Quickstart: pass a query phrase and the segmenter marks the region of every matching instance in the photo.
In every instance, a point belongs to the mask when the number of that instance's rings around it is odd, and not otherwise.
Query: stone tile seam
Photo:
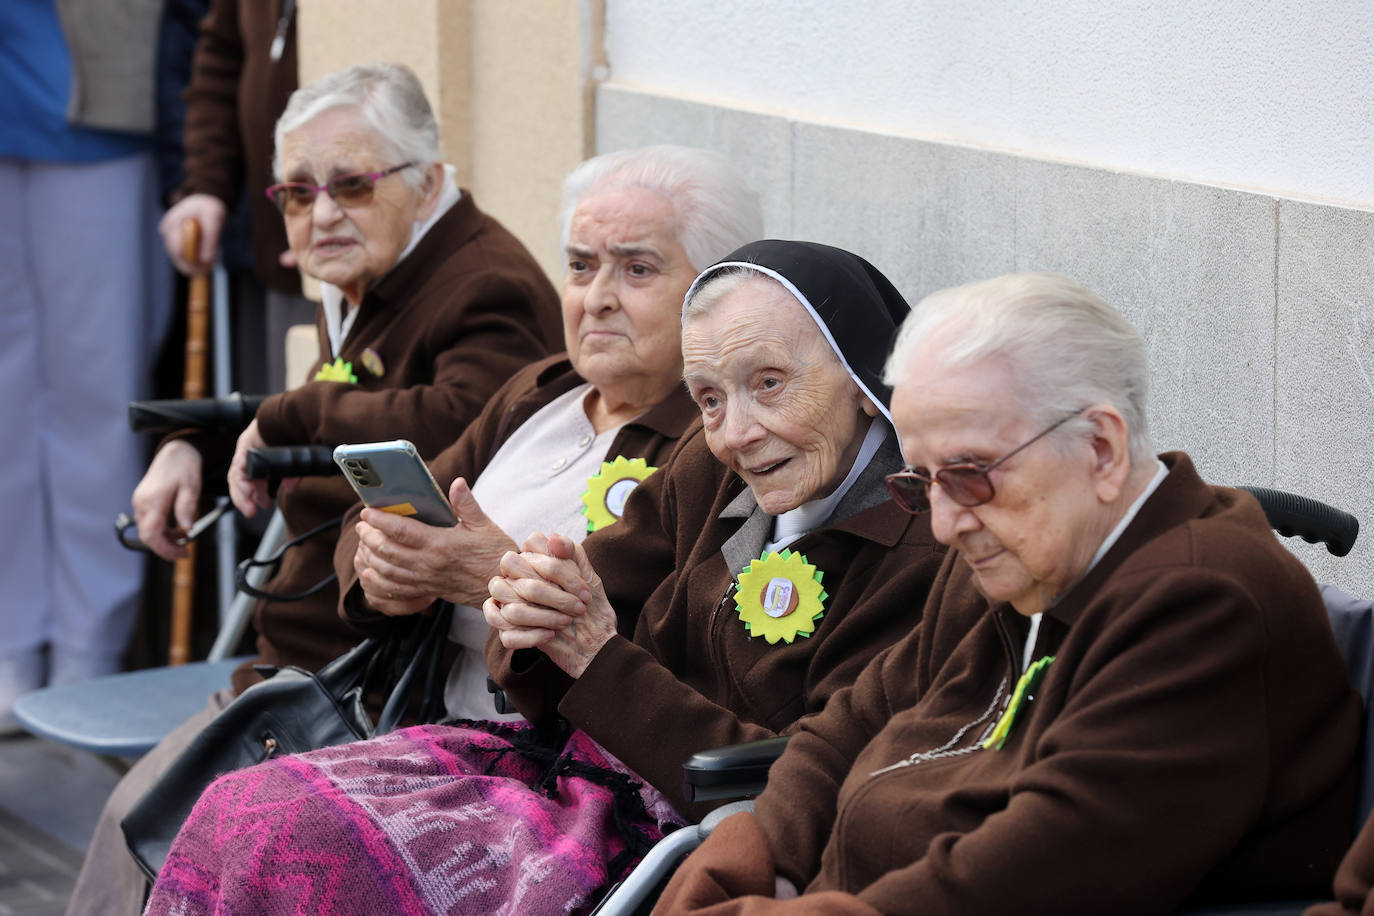
[[[1277,465],[1280,433],[1279,428],[1280,395],[1279,388],[1279,332],[1280,313],[1281,199],[1272,198],[1273,226],[1273,259],[1272,282],[1273,305],[1271,318],[1272,328],[1271,365],[1271,467],[1269,477],[1272,487],[1277,480]]]

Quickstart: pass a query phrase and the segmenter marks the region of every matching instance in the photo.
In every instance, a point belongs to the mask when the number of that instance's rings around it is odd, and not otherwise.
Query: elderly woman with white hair
[[[416,75],[403,66],[379,64],[340,70],[294,92],[277,125],[274,170],[280,183],[264,190],[282,211],[289,242],[302,270],[322,283],[318,328],[320,357],[304,386],[267,398],[235,445],[227,481],[233,503],[247,516],[270,505],[264,484],[246,476],[246,453],[253,447],[410,439],[423,457],[433,457],[457,438],[504,382],[525,365],[550,353],[558,336],[557,295],[529,251],[455,184],[451,167],[444,164],[435,118]],[[259,656],[235,671],[232,688],[215,693],[206,709],[171,734],[125,776],[106,805],[71,905],[72,914],[139,912],[146,883],[126,850],[118,822],[161,771],[218,710],[259,678],[252,664],[316,669],[355,645],[361,634],[338,617],[335,588],[308,589],[332,578],[339,518],[357,499],[343,477],[317,477],[283,487],[277,501],[291,536],[324,529],[288,551],[266,591],[281,596],[308,594],[299,600],[260,601],[252,612]],[[162,445],[133,497],[141,540],[165,559],[186,553],[178,539],[194,518],[208,457],[229,452],[228,444],[181,435]]]
[[[1124,317],[1075,283],[1051,274],[1024,274],[939,292],[916,306],[888,366],[895,418],[908,468],[888,479],[895,500],[910,511],[930,511],[934,535],[950,546],[943,590],[932,595],[918,632],[885,652],[790,741],[753,813],[728,817],[675,877],[655,913],[959,914],[1168,913],[1183,904],[1309,897],[1328,881],[1350,828],[1360,713],[1311,576],[1275,539],[1258,504],[1245,492],[1206,485],[1180,451],[1154,457],[1146,427],[1147,361],[1141,339]],[[965,601],[969,584],[985,596],[985,609],[971,621]]]
[[[667,827],[706,809],[683,798],[680,766],[687,754],[706,745],[785,733],[842,689],[874,654],[909,630],[943,556],[923,517],[906,515],[888,498],[881,481],[900,466],[880,364],[907,305],[882,274],[854,254],[811,243],[764,241],[745,245],[701,274],[688,294],[682,326],[682,368],[703,423],[654,474],[630,493],[621,520],[577,543],[564,535],[533,534],[521,553],[506,553],[485,606],[492,670],[533,724],[460,721],[406,729],[373,740],[276,760],[221,778],[206,790],[173,846],[150,899],[149,913],[273,912],[556,913],[580,911]],[[615,226],[606,213],[573,232],[573,263],[597,264],[599,226]],[[322,873],[346,879],[301,883],[300,863],[323,856]],[[607,251],[644,249],[648,240],[626,239]]]

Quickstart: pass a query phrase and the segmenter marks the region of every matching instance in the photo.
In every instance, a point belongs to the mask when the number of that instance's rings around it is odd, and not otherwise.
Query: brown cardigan
[[[714,460],[699,429],[685,439],[670,463],[633,492],[620,523],[588,536],[585,547],[620,618],[619,634],[602,648],[579,679],[570,679],[537,650],[506,651],[494,633],[487,640],[487,665],[523,714],[535,721],[556,711],[596,740],[691,816],[700,816],[709,806],[688,806],[683,795],[681,764],[697,750],[789,732],[799,718],[822,708],[830,696],[851,682],[869,658],[913,629],[944,552],[931,535],[927,516],[909,517],[887,499],[881,477],[901,464],[891,436],[837,508],[832,522],[791,545],[821,571],[828,598],[814,634],[788,644],[749,637],[734,608],[734,579],[771,535],[772,520],[759,509],[741,479]]]
[[[534,258],[506,229],[479,210],[466,191],[459,202],[438,220],[414,250],[366,294],[339,357],[352,363],[358,384],[316,381],[266,399],[256,414],[260,432],[269,445],[351,443],[405,438],[413,441],[422,457],[430,458],[454,442],[495,391],[521,367],[551,351],[562,336],[558,297]],[[360,636],[337,615],[338,591],[333,586],[297,603],[259,602],[253,613],[261,664],[298,666],[314,670],[351,647]],[[298,534],[340,516],[358,500],[343,476],[305,478],[278,499],[290,534]],[[332,573],[338,526],[289,551],[278,573],[265,588],[276,593],[298,592]],[[381,359],[382,377],[371,375],[359,357],[369,348]],[[257,678],[247,665],[235,674],[235,689],[243,690]],[[322,355],[330,352],[322,315],[318,326]]]
[[[1167,913],[1183,903],[1309,897],[1326,885],[1349,831],[1360,715],[1312,577],[1275,539],[1254,499],[1239,491],[1205,486],[1184,454],[1164,456],[1171,472],[1109,552],[1043,619],[1033,657],[1055,657],[1000,750],[966,750],[979,744],[999,683],[1015,684],[1029,620],[1000,603],[970,627],[965,611],[948,614],[938,593],[926,610],[921,633],[891,648],[798,734],[772,772],[755,814],[730,817],[678,875],[660,906],[660,912],[993,914]],[[771,899],[774,867],[808,892],[789,905]],[[967,566],[952,555],[943,574],[952,588],[968,578]],[[953,752],[878,773],[914,753],[947,746]]]
[[[497,392],[459,438],[430,462],[430,469],[445,494],[455,478],[462,476],[473,485],[506,440],[538,411],[585,381],[574,369],[565,352],[522,368]],[[612,439],[605,460],[619,456],[645,458],[652,467],[665,463],[683,435],[700,415],[683,386],[676,386],[668,397],[639,417],[625,424]],[[363,507],[356,503],[345,516],[334,558],[340,589],[340,614],[358,627],[369,629],[392,619],[367,608],[353,563],[358,544],[355,526]]]
[[[186,113],[184,136],[186,177],[179,194],[205,193],[218,197],[231,210],[238,204],[243,188],[248,190],[255,273],[265,288],[299,294],[300,282],[297,270],[282,267],[277,259],[288,248],[283,219],[263,193],[271,183],[275,125],[298,81],[295,24],[291,24],[280,61],[270,60],[270,50],[284,0],[213,0],[209,13],[201,21],[189,85],[185,91]]]

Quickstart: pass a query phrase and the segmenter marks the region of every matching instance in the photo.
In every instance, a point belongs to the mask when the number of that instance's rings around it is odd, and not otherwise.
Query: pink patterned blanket
[[[221,777],[205,791],[174,843],[145,911],[153,916],[198,916],[204,914],[308,914],[319,916],[374,914],[564,914],[585,910],[662,834],[683,821],[670,804],[583,733],[574,731],[561,749],[542,746],[529,725],[461,723],[455,726],[418,726],[366,741],[278,759]]]

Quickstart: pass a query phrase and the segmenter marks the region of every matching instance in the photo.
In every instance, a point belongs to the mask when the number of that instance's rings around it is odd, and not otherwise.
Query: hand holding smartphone
[[[333,458],[366,506],[413,518],[434,526],[451,527],[458,523],[447,498],[410,442],[404,439],[382,442],[342,445],[334,449]]]

